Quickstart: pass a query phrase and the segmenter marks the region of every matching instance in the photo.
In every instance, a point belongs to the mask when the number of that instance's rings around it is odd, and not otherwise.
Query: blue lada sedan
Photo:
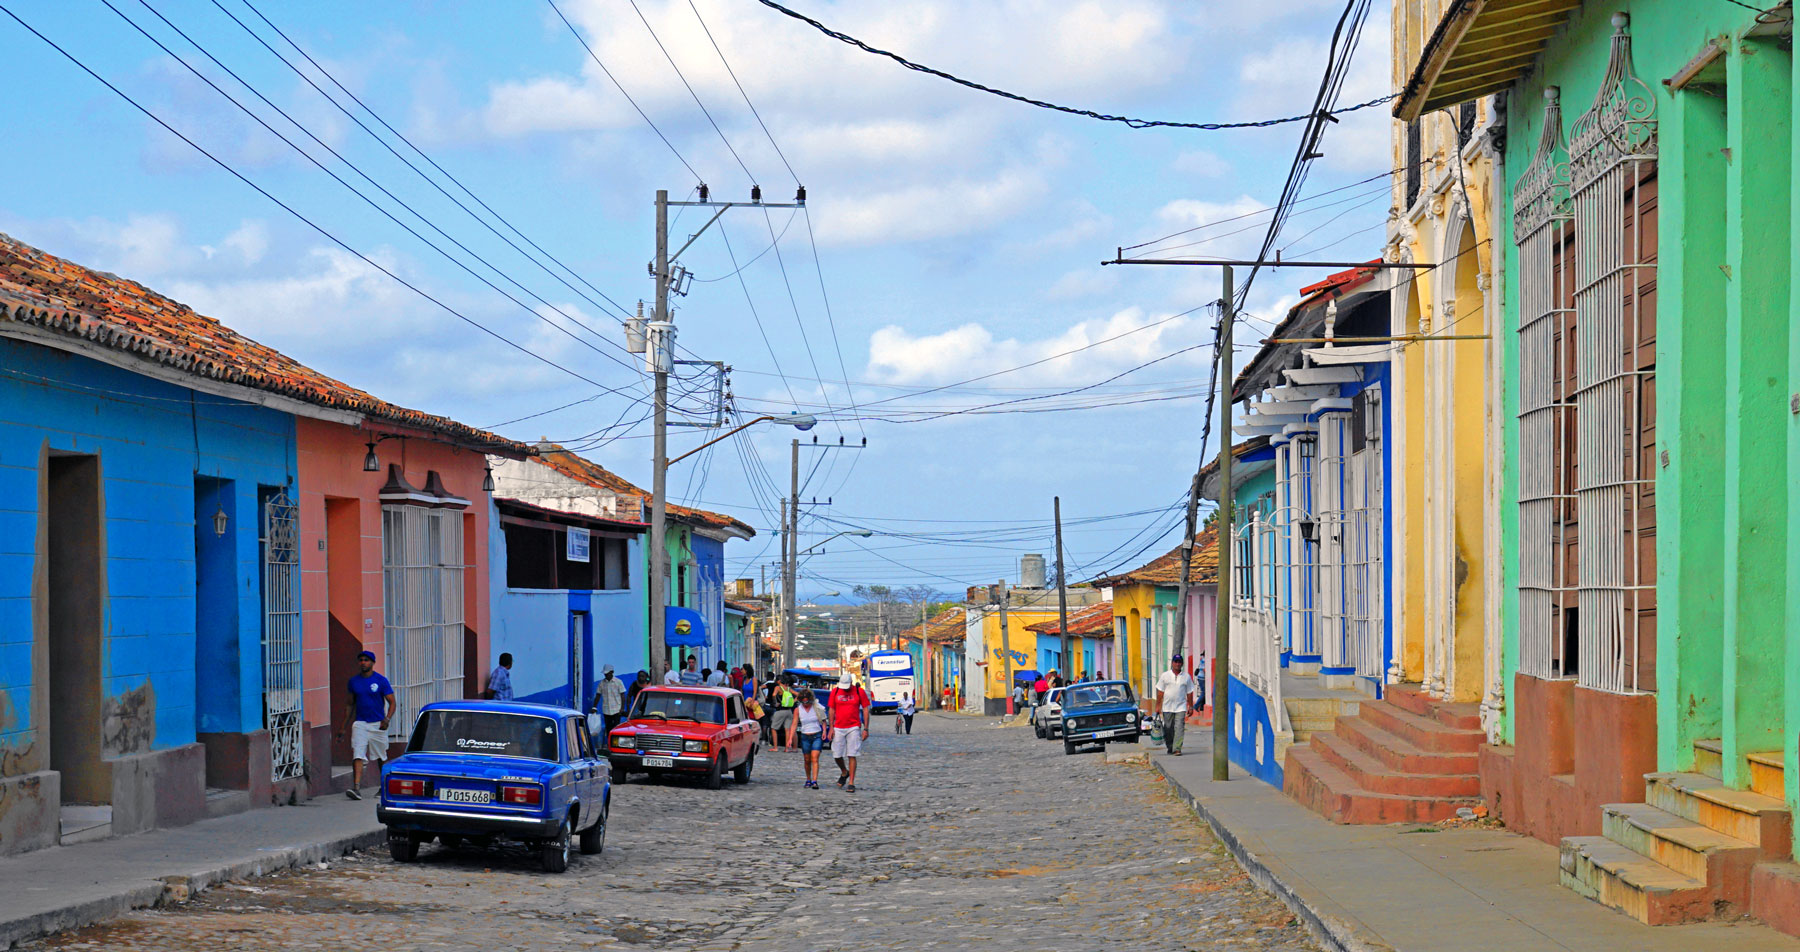
[[[397,862],[415,861],[420,844],[436,839],[451,847],[462,841],[516,840],[539,850],[544,870],[560,873],[568,867],[573,842],[583,854],[599,853],[603,849],[610,802],[610,766],[603,753],[594,750],[584,715],[569,708],[521,702],[455,701],[426,704],[417,718],[406,752],[384,766],[376,819],[387,827],[390,853]]]
[[[1137,742],[1143,728],[1136,698],[1129,684],[1123,681],[1099,681],[1073,684],[1066,687],[1061,700],[1061,724],[1065,754],[1073,754],[1079,746],[1097,744],[1102,747],[1111,742]]]

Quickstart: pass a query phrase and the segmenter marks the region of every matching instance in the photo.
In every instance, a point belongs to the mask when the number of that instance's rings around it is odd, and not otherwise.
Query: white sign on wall
[[[567,531],[567,550],[566,557],[569,561],[587,563],[590,559],[590,531],[584,528],[569,527]]]

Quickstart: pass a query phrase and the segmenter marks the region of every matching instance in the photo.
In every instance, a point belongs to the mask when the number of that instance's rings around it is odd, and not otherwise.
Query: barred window
[[[463,697],[464,562],[462,513],[458,510],[412,505],[383,505],[383,562],[385,621],[385,668],[396,694],[397,707],[392,729],[402,737],[420,709],[430,702]]]

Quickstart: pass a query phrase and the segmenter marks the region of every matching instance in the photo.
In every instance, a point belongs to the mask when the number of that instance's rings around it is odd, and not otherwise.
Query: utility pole
[[[650,662],[653,685],[661,682],[667,670],[666,618],[668,558],[666,542],[666,513],[668,362],[672,357],[673,329],[668,308],[668,191],[659,188],[655,201],[655,303],[647,353],[654,371],[653,493],[651,523],[651,575],[649,589]]]
[[[787,543],[784,547],[784,590],[787,596],[784,606],[783,647],[783,667],[794,667],[795,611],[795,594],[798,551],[797,536],[799,501],[799,439],[792,440],[791,459],[790,497],[787,511],[788,519]]]
[[[1231,574],[1233,542],[1232,455],[1233,349],[1234,293],[1232,268],[1226,265],[1222,270],[1223,295],[1221,308],[1220,373],[1221,397],[1219,401],[1219,494],[1217,515],[1219,576],[1217,602],[1217,618],[1212,678],[1215,707],[1213,719],[1213,780],[1229,781],[1229,686]]]
[[[1056,562],[1061,661],[1060,673],[1065,683],[1072,678],[1072,660],[1070,656],[1070,639],[1066,595],[1066,583],[1064,565],[1060,511],[1060,496],[1053,497],[1055,530]]]
[[[998,602],[999,618],[1002,640],[1004,689],[1006,693],[1006,710],[1008,715],[1014,714],[1013,691],[1012,656],[1010,649],[1010,643],[1007,611],[1009,594],[1005,581],[1002,578],[999,582],[999,597]]]

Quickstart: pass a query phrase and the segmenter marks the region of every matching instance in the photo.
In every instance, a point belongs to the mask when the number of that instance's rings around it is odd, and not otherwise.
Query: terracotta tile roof
[[[916,625],[900,633],[898,637],[906,641],[917,641],[923,631],[928,642],[940,644],[962,641],[966,634],[966,612],[964,608],[957,607],[944,610],[933,616],[923,625]]]
[[[645,518],[649,518],[651,494],[627,480],[588,459],[570,451],[555,443],[541,442],[536,447],[542,462],[564,475],[576,480],[623,495],[635,495],[643,498]],[[755,536],[755,530],[746,523],[731,516],[669,503],[667,509],[669,518],[689,525],[740,532],[747,537]]]
[[[419,430],[459,445],[520,458],[530,454],[527,446],[444,417],[396,406],[316,371],[134,281],[77,265],[0,233],[0,326],[9,323],[33,327],[50,335],[135,356],[183,374],[262,391],[318,407],[362,415],[371,421]]]
[[[1165,554],[1128,572],[1093,580],[1089,584],[1098,587],[1112,587],[1134,584],[1145,584],[1173,587],[1179,585],[1181,547],[1177,546]],[[1217,530],[1207,529],[1195,535],[1195,546],[1188,577],[1189,583],[1216,583],[1218,570]]]
[[[1112,601],[1103,601],[1095,604],[1071,610],[1069,614],[1069,635],[1085,637],[1104,636],[1110,637],[1113,633]],[[1027,630],[1038,633],[1061,635],[1060,620],[1052,619],[1025,626]]]
[[[1276,339],[1288,337],[1296,325],[1309,310],[1333,297],[1341,297],[1373,281],[1380,272],[1379,268],[1363,266],[1339,272],[1299,289],[1302,299],[1290,308],[1287,314],[1269,336]],[[1250,379],[1257,371],[1259,366],[1279,349],[1310,346],[1265,343],[1256,356],[1244,364],[1234,381],[1233,392],[1237,399],[1246,398]],[[1369,265],[1380,265],[1383,259],[1370,260]]]

